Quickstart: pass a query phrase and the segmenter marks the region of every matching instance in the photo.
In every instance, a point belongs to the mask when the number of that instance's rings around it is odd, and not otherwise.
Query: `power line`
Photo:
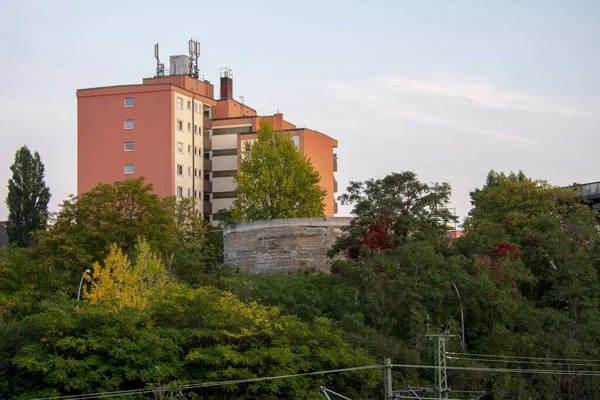
[[[460,367],[447,366],[447,370],[471,371],[482,372],[492,372],[515,373],[547,374],[554,375],[571,375],[594,376],[600,376],[600,371],[584,371],[562,370],[525,369],[497,368],[475,367]],[[436,366],[413,365],[393,364],[392,367],[405,368],[436,369]]]
[[[153,389],[138,389],[118,391],[93,393],[88,394],[74,395],[40,398],[36,400],[56,400],[67,399],[71,400],[88,399],[97,399],[109,397],[118,397],[141,394],[147,394],[159,392],[165,392],[177,390],[184,390],[222,386],[257,382],[281,379],[338,373],[364,370],[385,368],[383,365],[369,365],[342,369],[295,374],[267,377],[252,378],[224,381],[204,383],[190,384],[168,387],[161,387]]]
[[[450,360],[466,360],[470,361],[493,362],[513,363],[524,364],[536,364],[557,365],[564,366],[567,364],[573,366],[579,366],[600,367],[600,364],[578,363],[563,362],[541,361],[525,361],[514,359],[504,359],[506,358],[498,359],[472,358],[466,357],[456,357],[452,356],[447,358]]]
[[[482,354],[468,353],[446,352],[446,354],[453,355],[457,355],[479,357],[483,357],[506,358],[520,359],[539,360],[555,360],[559,361],[590,362],[600,363],[600,360],[584,359],[557,358],[539,357],[512,356],[496,355]]]
[[[119,397],[133,395],[172,391],[214,387],[258,382],[299,377],[311,376],[356,371],[385,368],[391,365],[368,365],[350,368],[285,375],[267,377],[251,378],[225,381],[202,383],[190,384],[168,387],[160,387],[153,389],[139,389],[85,394],[40,398],[37,400],[71,400],[98,399],[110,397]],[[523,369],[501,368],[473,367],[466,367],[446,366],[446,369],[458,371],[511,373],[530,374],[567,375],[590,376],[600,376],[600,371],[540,369]],[[399,364],[392,364],[391,367],[400,368],[423,369],[434,369],[438,368],[437,366],[425,365]],[[521,358],[536,358],[534,357],[518,357]]]

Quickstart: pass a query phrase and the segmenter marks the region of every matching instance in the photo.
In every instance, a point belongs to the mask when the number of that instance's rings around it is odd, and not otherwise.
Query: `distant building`
[[[574,187],[576,187],[580,195],[590,202],[590,207],[595,210],[600,210],[600,181],[596,182],[582,184],[578,184]]]
[[[7,247],[9,246],[9,242],[7,233],[6,228],[6,221],[0,221],[0,247]]]
[[[304,128],[299,128],[285,120],[282,113],[260,117],[254,109],[233,97],[233,72],[225,67],[220,72],[220,96],[215,98],[213,85],[198,73],[198,43],[190,41],[190,55],[171,56],[169,71],[158,60],[158,48],[154,49],[157,60],[156,77],[143,79],[142,84],[118,85],[77,90],[77,194],[88,191],[100,183],[108,183],[143,176],[154,186],[154,192],[161,196],[193,197],[198,200],[197,212],[210,222],[214,212],[230,207],[235,197],[236,184],[232,177],[239,171],[240,151],[245,141],[254,139],[261,119],[266,118],[274,124],[275,129],[289,133],[302,154],[310,159],[321,177],[320,185],[328,191],[325,201],[325,215],[331,218],[338,210],[333,194],[338,191],[334,173],[337,169],[337,160],[334,153],[337,141],[322,133]]]
[[[455,240],[465,235],[466,233],[463,231],[458,231],[454,230],[447,233],[446,232],[446,237],[452,240]]]

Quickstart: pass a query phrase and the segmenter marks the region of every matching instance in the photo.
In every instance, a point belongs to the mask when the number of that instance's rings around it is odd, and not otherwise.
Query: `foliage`
[[[93,198],[71,199],[48,232],[37,231],[29,248],[0,249],[0,398],[25,398],[156,387],[292,374],[374,364],[387,357],[401,364],[432,365],[433,350],[425,334],[448,331],[465,339],[464,349],[456,339],[448,339],[446,351],[516,357],[551,357],[553,361],[534,359],[525,363],[508,357],[495,361],[458,354],[447,360],[449,366],[482,367],[481,371],[447,371],[453,390],[485,390],[490,398],[506,400],[517,398],[600,398],[600,378],[583,374],[537,374],[494,372],[489,368],[596,371],[581,362],[576,365],[558,359],[597,360],[600,355],[600,300],[598,282],[600,256],[596,214],[572,192],[523,175],[490,172],[486,184],[472,193],[473,208],[465,224],[467,234],[454,242],[445,237],[453,217],[446,209],[450,188],[447,184],[422,184],[410,171],[351,185],[343,200],[354,206],[355,220],[334,248],[331,275],[304,268],[292,274],[260,274],[248,276],[230,267],[220,265],[221,236],[195,215],[192,200],[157,199],[141,181],[99,187]],[[380,370],[299,377],[150,394],[146,398],[259,399],[295,398],[321,399],[320,384],[354,398],[382,398]],[[434,385],[432,370],[394,369],[394,389]],[[83,301],[72,300],[82,270],[94,267]],[[124,208],[121,203],[132,198],[132,208]],[[461,313],[465,318],[465,331],[461,326]],[[147,211],[128,213],[133,208]]]
[[[75,305],[72,301],[44,304],[40,312],[24,318],[0,339],[0,366],[4,374],[11,378],[0,384],[0,395],[4,397],[53,396],[158,386],[160,382],[193,383],[291,374],[368,364],[375,362],[360,350],[352,348],[340,338],[339,334],[329,321],[321,319],[309,325],[291,316],[280,316],[277,309],[265,307],[253,302],[242,302],[231,294],[210,288],[188,289],[184,287],[172,287],[161,300],[154,301],[145,313],[134,307],[114,310],[92,304]],[[378,374],[366,371],[337,376],[318,376],[194,390],[204,399],[221,399],[226,392],[241,399],[275,399],[283,396],[295,398],[318,398],[319,384],[358,385],[367,391],[379,381]],[[5,322],[0,321],[0,330],[5,328]]]
[[[438,241],[443,238],[448,229],[447,224],[456,219],[447,208],[451,191],[448,183],[436,183],[429,185],[418,181],[416,174],[409,171],[393,173],[381,179],[371,179],[364,182],[351,182],[346,193],[338,197],[343,205],[353,205],[352,214],[356,216],[346,230],[349,233],[334,245],[331,254],[342,252],[349,257],[355,259],[369,252],[374,252],[394,248],[410,237],[416,236]]]
[[[194,286],[201,284],[210,273],[214,273],[223,261],[223,240],[222,231],[213,227],[210,223],[200,217],[194,210],[194,198],[186,198],[176,199],[172,198],[170,206],[175,220],[175,236],[177,240],[177,245],[172,258],[172,272],[182,280]]]
[[[8,217],[6,227],[9,242],[19,247],[27,247],[30,242],[30,236],[33,231],[45,228],[48,215],[47,206],[51,196],[44,180],[44,166],[37,151],[33,156],[27,146],[23,146],[16,152],[14,162],[11,166],[12,176],[8,183],[8,192],[6,200],[8,211]]]
[[[35,277],[27,282],[35,284],[31,290],[49,293],[60,291],[75,295],[82,272],[104,259],[114,243],[126,254],[134,252],[138,238],[143,238],[149,246],[175,274],[192,283],[200,282],[203,270],[213,268],[222,261],[222,236],[194,213],[191,198],[177,201],[173,198],[161,199],[152,192],[152,186],[144,182],[144,177],[111,184],[101,184],[78,197],[72,196],[61,204],[61,208],[49,229],[35,233],[30,247],[19,254],[11,255],[8,260],[15,277],[25,275]],[[7,281],[11,291],[22,289],[21,279]],[[12,262],[12,258],[19,258],[18,262]]]
[[[85,290],[84,296],[91,304],[100,303],[111,309],[119,310],[125,307],[135,307],[141,310],[145,309],[153,296],[158,296],[171,281],[168,272],[157,255],[151,252],[149,244],[141,238],[135,247],[135,259],[133,264],[128,258],[116,245],[112,245],[109,253],[102,266],[99,262],[94,263],[92,275],[85,275],[86,280],[91,282],[90,290]]]
[[[314,170],[310,161],[302,156],[289,136],[281,132],[277,132],[267,120],[262,119],[257,135],[257,139],[254,143],[246,142],[242,155],[240,167],[240,174],[233,178],[239,184],[236,191],[238,196],[234,203],[232,213],[233,219],[238,222],[267,219],[313,217],[323,216],[324,208],[323,200],[327,192],[319,186],[320,177],[318,172]]]

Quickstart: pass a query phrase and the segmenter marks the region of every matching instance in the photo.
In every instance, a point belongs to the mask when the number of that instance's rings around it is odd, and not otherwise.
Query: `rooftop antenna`
[[[199,75],[198,62],[200,51],[200,42],[190,39],[188,43],[190,58],[190,63],[189,74],[193,77],[198,78]]]
[[[160,63],[159,56],[159,43],[157,42],[154,47],[154,54],[157,62],[156,73],[156,77],[164,77],[164,64]]]

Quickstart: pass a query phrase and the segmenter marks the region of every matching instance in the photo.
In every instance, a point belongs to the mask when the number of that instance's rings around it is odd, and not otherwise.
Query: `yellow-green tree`
[[[266,120],[262,120],[257,135],[257,139],[254,143],[247,142],[244,146],[240,168],[240,174],[233,178],[238,184],[237,193],[238,197],[234,203],[232,213],[233,219],[237,222],[267,219],[286,218],[319,217],[324,215],[324,205],[323,201],[327,191],[319,186],[320,178],[319,173],[315,171],[310,160],[303,157],[294,144],[290,136],[275,130],[273,126]]]
[[[86,279],[91,283],[89,289],[85,291],[84,298],[93,303],[100,303],[118,311],[124,307],[134,307],[143,309],[147,307],[152,297],[159,294],[171,281],[168,272],[162,263],[160,257],[152,252],[148,243],[143,239],[139,239],[135,248],[136,258],[132,263],[126,254],[114,243],[111,247],[109,253],[102,264],[96,262],[93,267],[93,273],[91,277],[86,275]]]

